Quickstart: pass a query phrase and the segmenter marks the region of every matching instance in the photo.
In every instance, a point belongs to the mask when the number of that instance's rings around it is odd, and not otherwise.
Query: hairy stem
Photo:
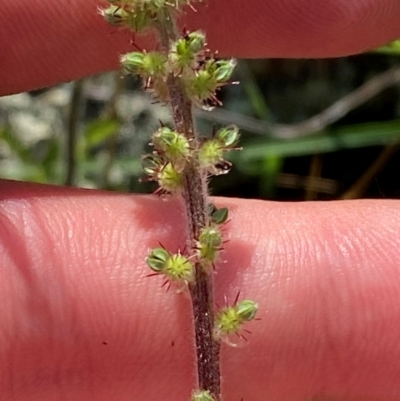
[[[216,401],[220,400],[220,363],[219,359],[220,343],[213,338],[214,318],[214,310],[212,276],[199,264],[195,265],[195,281],[190,287],[194,318],[197,360],[198,384],[200,389],[209,391]],[[205,178],[200,168],[198,158],[193,158],[188,164],[184,172],[184,196],[188,226],[189,238],[191,249],[195,248],[201,230],[208,222]],[[198,137],[194,128],[192,105],[181,85],[179,77],[169,74],[167,83],[174,121],[176,130],[184,135],[190,140],[193,147],[197,149],[199,145]],[[162,49],[167,52],[172,41],[176,41],[180,37],[175,24],[174,17],[169,11],[165,10],[158,24],[158,28]]]

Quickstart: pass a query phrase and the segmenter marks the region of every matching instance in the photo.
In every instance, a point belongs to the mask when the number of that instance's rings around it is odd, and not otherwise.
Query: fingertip
[[[263,320],[252,323],[249,345],[241,350],[224,349],[224,372],[237,387],[241,388],[245,399],[257,398],[260,394],[269,399],[302,399],[307,397],[362,400],[368,398],[379,400],[396,399],[400,393],[396,378],[400,372],[400,365],[394,362],[400,354],[396,339],[400,329],[397,318],[400,299],[400,282],[398,278],[400,202],[396,201],[364,201],[339,202],[280,203],[251,201],[237,201],[238,213],[233,212],[231,233],[234,241],[244,237],[252,246],[246,270],[240,262],[242,270],[233,283],[233,289],[245,288],[244,297],[250,297],[259,303],[259,316]],[[222,273],[220,291],[230,291],[229,283],[224,282],[226,266]],[[227,266],[235,265],[235,251],[230,247],[226,252],[232,256]],[[234,396],[234,390],[227,386],[227,396]]]
[[[14,346],[0,364],[3,372],[14,362],[13,383],[27,383],[43,368],[49,373],[43,383],[54,399],[60,390],[58,377],[64,377],[63,395],[73,390],[77,401],[114,394],[122,399],[156,399],[161,393],[166,401],[189,395],[194,381],[194,352],[190,302],[187,297],[163,290],[158,277],[148,278],[144,260],[149,249],[160,240],[173,250],[184,242],[184,215],[180,204],[152,198],[6,182],[2,182],[2,246],[6,245],[12,228],[21,239],[13,249],[13,255],[25,255],[25,259],[9,260],[6,252],[1,252],[1,285],[11,289],[0,313],[10,321],[2,327],[1,339],[14,338]],[[400,203],[396,201],[361,201],[301,203],[281,203],[217,198],[218,206],[229,206],[232,220],[224,227],[228,240],[215,273],[216,299],[220,305],[234,300],[240,289],[240,296],[258,302],[260,319],[245,327],[252,332],[245,347],[229,348],[224,344],[222,350],[223,391],[227,398],[242,397],[246,399],[298,399],[317,397],[360,400],[367,399],[397,399],[400,395],[398,379],[400,372],[399,324],[400,284],[398,279]],[[96,391],[73,387],[74,378],[68,373],[77,366]],[[36,391],[32,384],[15,399],[27,400]],[[11,381],[4,379],[2,389],[11,394]],[[14,223],[10,229],[4,222],[5,217]]]
[[[2,181],[0,252],[2,299],[7,296],[6,302],[1,302],[2,327],[0,331],[0,342],[4,351],[0,364],[0,380],[2,397],[28,401],[36,399],[53,400],[62,396],[78,401],[102,399],[106,397],[122,400],[163,398],[172,401],[186,392],[189,396],[194,378],[193,361],[193,344],[191,340],[190,301],[188,297],[177,297],[172,290],[167,293],[160,277],[147,278],[148,270],[144,262],[148,250],[160,240],[172,247],[177,247],[181,237],[170,235],[180,217],[179,208],[174,208],[148,197],[136,197],[93,191]]]
[[[219,50],[221,55],[248,58],[314,58],[337,57],[363,52],[379,46],[400,36],[400,3],[396,0],[359,0],[355,1],[333,0],[322,3],[318,0],[271,0],[267,2],[260,0],[248,0],[245,5],[241,0],[210,0],[197,6],[197,14],[190,11],[182,23],[193,29],[202,29],[206,31],[211,51]],[[56,2],[49,0],[33,0],[28,2],[22,1],[16,2],[6,2],[1,17],[1,29],[8,34],[0,36],[0,45],[2,52],[0,67],[7,79],[0,81],[0,93],[7,94],[67,81],[117,68],[119,55],[132,49],[132,34],[108,26],[98,13],[97,8],[103,5],[96,0],[76,0],[72,2]],[[155,38],[151,36],[142,38],[138,36],[135,40],[140,47],[149,48],[156,46]]]

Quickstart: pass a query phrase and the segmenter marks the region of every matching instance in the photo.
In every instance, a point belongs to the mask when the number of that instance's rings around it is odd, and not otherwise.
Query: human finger
[[[255,57],[312,58],[335,57],[359,53],[383,44],[400,36],[400,2],[396,0],[292,0],[246,0],[209,0],[198,6],[198,13],[190,12],[185,23],[190,29],[202,28],[208,33],[210,47],[214,50],[218,49],[222,55],[251,58]],[[98,0],[55,1],[49,0],[20,0],[4,3],[0,17],[0,47],[2,54],[0,58],[0,68],[3,78],[0,83],[0,94],[14,93],[70,80],[116,68],[119,55],[132,49],[132,35],[111,28],[104,22],[97,11],[99,4]],[[140,47],[154,46],[154,41],[136,39]]]
[[[183,214],[178,201],[164,202],[149,196],[133,196],[2,181],[0,208],[0,351],[0,386],[3,398],[23,401],[64,399],[77,401],[113,399],[124,400],[187,400],[195,382],[194,349],[190,301],[186,295],[164,290],[161,277],[146,277],[149,271],[144,262],[149,249],[161,243],[172,250],[185,244]],[[217,303],[233,300],[240,289],[241,297],[255,299],[259,304],[259,319],[247,327],[252,333],[243,347],[234,348],[222,344],[223,393],[227,400],[276,400],[312,398],[336,400],[394,400],[400,398],[400,347],[397,342],[400,332],[400,283],[398,271],[400,202],[394,201],[359,201],[297,204],[218,199],[219,204],[230,206],[232,220],[226,227],[228,241],[215,274]]]

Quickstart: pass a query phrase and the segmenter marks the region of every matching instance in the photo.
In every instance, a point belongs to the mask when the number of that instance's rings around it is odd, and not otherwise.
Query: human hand
[[[151,197],[132,196],[2,181],[1,185],[0,228],[0,295],[0,348],[3,354],[0,360],[0,399],[20,401],[87,400],[185,400],[193,386],[194,366],[189,301],[170,292],[166,295],[158,278],[145,278],[148,271],[143,261],[148,249],[161,240],[171,250],[183,245],[181,214],[171,202],[165,203]],[[230,238],[224,257],[227,261],[216,274],[217,298],[220,304],[223,292],[233,299],[240,288],[242,295],[259,300],[261,321],[252,322],[249,344],[243,348],[222,350],[225,399],[246,401],[299,399],[342,400],[396,400],[400,397],[399,326],[400,283],[398,277],[400,203],[396,201],[364,201],[296,204],[223,199],[219,202],[232,210],[233,220],[227,227]],[[55,10],[63,4],[42,1],[27,9],[40,20],[35,24],[37,35],[20,34],[14,44],[17,48],[5,62],[7,77],[0,87],[3,92],[13,92],[109,68],[116,61],[105,55],[115,43],[121,43],[121,35],[111,35],[89,18],[83,26],[77,20],[68,28],[64,13],[59,19]],[[380,33],[366,40],[357,35],[364,27],[349,27],[349,43],[330,43],[319,56],[351,52],[378,45],[372,40],[396,32],[400,8],[397,1],[352,1],[366,15],[374,16],[379,21],[378,7],[391,12]],[[323,28],[324,17],[302,17],[310,29],[298,33],[284,23],[284,9],[278,15],[279,5],[270,0],[259,5],[257,11],[268,5],[289,57],[296,49],[306,55],[307,45],[315,49],[323,32],[311,30],[313,20]],[[211,43],[227,52],[239,54],[245,50],[246,41],[238,42],[214,31]],[[255,55],[273,55],[273,47],[263,51],[260,35],[255,35],[247,50]],[[95,61],[81,60],[80,45],[88,48],[102,37],[104,41],[92,55]],[[48,23],[64,27],[48,44],[42,39],[51,32]],[[74,3],[77,10],[92,8],[93,2],[80,0]],[[9,2],[5,13],[18,25],[11,13],[19,2]],[[24,39],[32,46],[29,58],[22,52]],[[58,40],[66,46],[56,52],[49,51]],[[63,48],[70,56],[65,64],[59,59]],[[253,35],[238,29],[231,34]],[[88,37],[81,36],[83,27],[88,32]],[[323,4],[338,6],[338,1]]]

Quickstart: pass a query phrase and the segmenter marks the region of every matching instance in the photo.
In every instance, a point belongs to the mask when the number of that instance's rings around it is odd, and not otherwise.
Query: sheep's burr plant
[[[174,121],[174,129],[162,125],[153,135],[151,141],[153,153],[144,157],[144,170],[150,180],[156,181],[159,186],[156,193],[163,196],[182,196],[185,202],[188,228],[188,243],[185,252],[171,252],[161,246],[151,250],[146,261],[154,275],[163,275],[167,284],[175,286],[180,290],[188,288],[192,300],[197,360],[198,382],[192,393],[192,401],[217,401],[221,400],[220,381],[220,344],[234,333],[239,336],[244,324],[254,318],[258,308],[256,302],[249,300],[238,301],[217,311],[213,299],[213,276],[224,241],[223,226],[228,218],[228,209],[215,207],[208,199],[207,183],[210,176],[227,173],[232,165],[223,158],[225,152],[237,149],[239,135],[237,127],[231,126],[219,130],[208,140],[200,138],[193,125],[192,106],[210,109],[221,104],[216,95],[219,88],[229,83],[236,63],[234,59],[215,59],[206,47],[206,37],[202,31],[187,32],[178,30],[175,17],[186,7],[194,11],[194,4],[202,0],[108,0],[110,7],[100,10],[103,17],[111,25],[132,30],[136,34],[154,29],[159,35],[159,51],[135,51],[121,56],[121,64],[128,73],[141,75],[146,89],[152,91],[157,98],[170,105]]]

